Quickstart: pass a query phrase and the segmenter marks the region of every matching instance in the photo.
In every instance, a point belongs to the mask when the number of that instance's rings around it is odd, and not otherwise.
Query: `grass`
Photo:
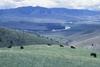
[[[22,50],[18,47],[14,47],[10,49],[8,48],[0,48],[0,67],[100,67],[100,55],[98,52],[98,57],[96,58],[91,57],[88,55],[92,52],[88,50],[86,50],[81,48],[73,49],[66,47],[62,48],[64,47],[54,46],[49,47],[46,45],[33,45],[31,46],[27,46],[23,47],[26,48]]]

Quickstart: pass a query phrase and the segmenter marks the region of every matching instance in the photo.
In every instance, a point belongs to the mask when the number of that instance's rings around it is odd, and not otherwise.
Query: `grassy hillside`
[[[79,42],[85,40],[96,37],[96,36],[100,36],[99,32],[100,33],[100,31],[96,30],[98,31],[95,31],[90,33],[86,33],[86,31],[82,31],[76,32],[75,33],[71,31],[65,32],[67,31],[60,31],[54,32],[43,34],[43,35],[54,39],[59,41],[63,43],[65,43],[69,40],[72,40],[73,44],[75,42]]]
[[[17,30],[8,29],[4,28],[0,28],[0,47],[6,47],[10,45],[18,46],[22,45],[26,45],[37,44],[41,44],[52,43],[50,44],[54,43],[54,41],[46,38],[33,33],[33,34],[28,33]]]
[[[71,35],[69,30],[69,32],[63,31],[52,32],[48,34],[44,34],[44,36],[46,36],[50,38],[54,39],[66,45],[75,45],[79,47],[82,47],[92,49],[91,46],[92,48],[92,44],[94,44],[93,49],[99,51],[100,51],[100,31],[98,30],[96,30],[92,32],[88,31],[81,31],[74,33],[70,32],[72,33]]]
[[[33,45],[35,46],[25,46],[23,50],[19,49],[19,47],[14,47],[10,49],[6,48],[0,48],[0,67],[100,67],[100,55],[98,52],[97,54],[97,58],[90,57],[90,55],[91,51],[85,50],[80,48],[74,49],[73,49],[66,47],[63,48],[58,46],[53,46],[49,47],[46,45],[41,45],[43,46],[37,45]]]
[[[79,47],[90,48],[88,49],[93,49],[97,51],[100,51],[100,35],[98,36],[96,36],[82,41],[77,42],[73,42],[73,44]],[[93,43],[94,46],[93,47],[91,46]]]

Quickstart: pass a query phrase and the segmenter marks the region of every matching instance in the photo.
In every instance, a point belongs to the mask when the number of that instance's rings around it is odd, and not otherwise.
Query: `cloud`
[[[0,0],[0,8],[3,9],[8,8],[12,8],[24,6],[39,6],[51,8],[54,7],[61,7],[68,8],[81,9],[100,9],[100,0]]]
[[[75,8],[80,9],[86,9],[100,6],[100,0],[62,0],[64,1],[60,0],[55,0],[58,4],[59,2],[59,8],[61,4],[61,7],[73,8],[77,9]]]
[[[57,3],[51,0],[24,0],[24,1],[20,3],[20,5],[24,5],[35,6],[50,7],[56,7],[57,5]]]
[[[8,8],[12,8],[24,6],[37,6],[48,7],[48,8],[52,7],[56,7],[57,3],[51,0],[0,0],[0,8],[4,8],[2,9]]]

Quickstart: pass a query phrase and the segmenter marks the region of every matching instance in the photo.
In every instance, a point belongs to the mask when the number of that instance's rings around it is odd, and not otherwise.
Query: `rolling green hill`
[[[10,49],[8,48],[0,48],[0,67],[100,67],[100,55],[98,52],[97,54],[97,58],[94,58],[90,56],[90,54],[92,51],[82,49],[82,48],[73,49],[66,47],[53,46],[49,47],[46,45],[35,45],[31,46],[24,46],[24,49],[22,50],[18,47],[14,47]]]
[[[0,47],[6,47],[10,45],[15,46],[26,45],[30,45],[34,44],[32,45],[37,44],[47,44],[49,43],[52,44],[56,42],[47,38],[33,33],[33,34],[28,33],[17,30],[10,29],[4,28],[0,28]]]

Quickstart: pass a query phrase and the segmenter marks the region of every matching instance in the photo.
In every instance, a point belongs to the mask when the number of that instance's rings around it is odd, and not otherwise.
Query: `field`
[[[57,45],[52,46],[48,47],[47,45],[32,45],[30,46],[24,46],[24,49],[20,49],[19,47],[5,48],[0,48],[0,67],[100,67],[100,55],[98,52],[97,54],[97,58],[91,57],[90,54],[92,51],[80,48],[74,49],[72,49],[68,47],[60,47]]]

